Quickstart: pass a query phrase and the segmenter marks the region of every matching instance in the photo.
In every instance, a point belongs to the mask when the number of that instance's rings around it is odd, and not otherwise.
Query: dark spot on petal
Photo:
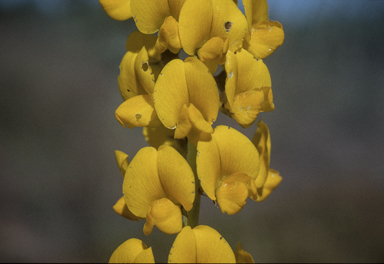
[[[225,23],[224,26],[226,30],[226,32],[229,32],[231,28],[233,23],[229,21]]]

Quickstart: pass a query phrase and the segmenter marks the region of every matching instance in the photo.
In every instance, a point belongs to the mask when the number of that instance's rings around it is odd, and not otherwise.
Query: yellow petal
[[[151,246],[150,248],[145,249],[139,253],[135,259],[135,263],[155,263],[154,257]]]
[[[168,48],[169,48],[171,52],[177,54],[181,48],[181,45],[179,35],[179,30],[178,23],[175,19],[174,17],[170,16],[165,18],[164,22],[160,29],[158,38],[156,44],[156,48],[157,52],[162,53]]]
[[[178,22],[180,13],[182,6],[183,8],[184,2],[187,0],[168,0],[170,11],[172,16],[173,16]]]
[[[160,181],[164,191],[168,198],[176,204],[181,204],[186,211],[191,211],[195,197],[195,184],[194,175],[192,170],[187,161],[172,147],[163,145],[159,147],[158,152],[158,170]]]
[[[152,147],[144,147],[137,153],[129,165],[123,183],[123,190],[125,202],[132,213],[141,218],[145,218],[149,207],[150,208],[153,201],[166,197],[160,182],[157,169],[157,150]]]
[[[124,128],[126,123],[129,128],[140,127],[144,127],[149,125],[156,126],[160,125],[156,112],[154,108],[153,102],[149,95],[138,95],[127,100],[122,103],[118,108],[115,113],[116,118]]]
[[[204,63],[197,59],[198,58],[190,57],[185,60],[185,71],[186,81],[189,93],[189,99],[192,104],[200,111],[205,120],[211,123],[215,121],[217,117],[220,102],[219,101],[219,95],[215,80]]]
[[[189,133],[192,127],[192,124],[190,120],[189,113],[189,108],[184,104],[182,109],[180,113],[179,112],[179,117],[176,128],[174,137],[177,139],[181,139],[187,136]]]
[[[210,35],[211,27],[212,20],[213,8],[211,0],[186,0],[180,12],[179,23],[179,33],[182,46],[185,52],[189,55],[193,55],[196,49],[202,47],[204,43],[210,39]]]
[[[254,182],[252,178],[243,173],[239,172],[240,173],[235,173],[223,179],[219,187],[216,192],[217,200],[218,203],[222,212],[230,215],[238,213],[244,206],[248,197],[253,197],[256,193],[256,188]]]
[[[221,175],[228,176],[232,174],[237,172],[241,172],[247,175],[253,179],[256,179],[259,173],[260,166],[259,161],[259,154],[256,148],[246,136],[234,129],[226,126],[218,126],[212,135],[214,140],[216,141],[219,152],[220,157],[221,169]]]
[[[168,263],[197,263],[196,260],[196,243],[194,233],[192,230],[190,226],[185,226],[177,236],[171,248],[168,258]]]
[[[115,150],[115,155],[117,163],[123,177],[125,176],[125,173],[129,163],[128,156],[128,155],[121,151]]]
[[[121,197],[116,203],[113,207],[114,211],[118,214],[130,220],[134,221],[138,221],[139,218],[132,213],[128,208],[126,205],[124,198],[125,197]]]
[[[255,263],[252,257],[248,252],[244,251],[242,247],[240,242],[238,242],[235,253],[236,261],[236,263]]]
[[[189,107],[189,116],[191,121],[196,129],[202,132],[208,133],[211,134],[213,133],[213,129],[211,126],[211,124],[206,121],[200,111],[191,103]]]
[[[209,40],[199,49],[198,53],[198,57],[199,57],[201,61],[209,61],[217,59],[220,57],[223,51],[225,40],[225,38],[215,37],[214,37]]]
[[[271,143],[269,130],[266,124],[260,120],[257,124],[258,128],[253,137],[252,141],[259,153],[260,157],[260,171],[258,176],[255,182],[257,188],[261,188],[264,184],[267,178],[269,169],[271,150]]]
[[[208,141],[199,141],[197,144],[197,153],[196,162],[197,174],[200,181],[202,187],[204,191],[211,200],[216,200],[215,189],[216,191],[216,182],[221,176],[220,156],[218,147],[216,141],[210,135],[211,139]]]
[[[204,63],[209,70],[211,74],[214,74],[216,71],[218,67],[219,61],[219,59],[215,60],[209,61],[204,61]]]
[[[137,78],[139,81],[141,85],[146,91],[150,96],[153,92],[155,83],[155,78],[151,68],[149,64],[149,59],[148,54],[144,46],[138,54],[135,60],[135,71]]]
[[[122,244],[115,250],[110,258],[109,263],[134,263],[136,258],[143,250],[147,249],[147,246],[140,240],[135,238],[131,238]]]
[[[247,21],[245,17],[232,0],[212,0],[213,9],[213,13],[214,11],[212,25],[210,37],[220,36],[218,37],[227,37],[229,42],[228,50],[235,51],[241,48],[242,46],[243,39],[248,29]]]
[[[158,229],[167,234],[174,234],[180,232],[182,229],[182,218],[181,211],[180,207],[174,204],[173,202],[166,198],[161,198],[163,199],[155,200],[152,204],[148,211],[145,224],[143,230],[145,235],[151,234],[154,225],[156,225]]]
[[[132,17],[130,5],[130,0],[99,0],[99,2],[106,13],[112,18],[120,21],[128,19]]]
[[[256,58],[265,58],[272,54],[277,48],[283,44],[284,38],[284,33],[282,25],[278,22],[274,21],[265,21],[261,23],[252,26],[250,39],[247,39],[244,44],[244,48],[248,50]]]
[[[233,108],[233,112],[231,116],[233,118],[243,127],[246,128],[250,127],[256,119],[261,109],[264,98],[264,93],[259,90],[250,90],[252,91],[245,92],[238,94],[234,97]]]
[[[179,114],[182,109],[184,104],[189,105],[189,96],[186,81],[185,79],[184,62],[178,59],[174,59],[167,64],[163,69],[156,82],[153,96],[155,104],[155,108],[158,115],[160,119],[164,126],[171,129],[175,127],[177,123],[179,118]]]
[[[224,238],[214,229],[208,226],[199,225],[192,230],[195,236],[196,242],[196,254],[197,256],[196,263],[236,263],[234,254],[230,246]]]
[[[278,174],[280,173],[272,169],[269,169],[269,171],[267,179],[263,187],[258,189],[258,197],[256,201],[260,202],[264,200],[265,198],[269,196],[272,191],[279,185],[282,180],[282,177]]]
[[[262,60],[257,60],[253,58],[252,54],[243,49],[235,54],[229,51],[228,50],[227,57],[226,70],[227,74],[226,91],[226,98],[223,96],[222,103],[223,106],[238,123],[244,127],[249,127],[255,120],[262,107],[264,106],[263,110],[270,110],[268,107],[272,108],[273,102],[268,101],[263,104],[264,101],[268,100],[272,100],[272,94],[270,94],[271,80],[268,69]]]
[[[126,41],[126,50],[131,52],[134,53],[139,53],[140,51],[143,47],[144,46],[148,53],[148,55],[150,59],[150,63],[155,63],[160,61],[161,59],[161,54],[157,52],[155,46],[156,46],[157,36],[153,35],[144,34],[139,31],[133,31],[129,36]]]
[[[249,28],[251,28],[253,24],[258,24],[266,20],[268,20],[268,7],[267,0],[243,0],[243,2],[245,13],[247,20]]]
[[[131,0],[131,11],[137,27],[142,33],[147,34],[151,34],[157,32],[160,28],[163,22],[166,17],[171,15],[168,3],[168,0],[159,0],[155,1],[151,0]]]
[[[135,62],[137,54],[131,52],[127,52],[124,56],[121,62],[120,67],[120,74],[118,77],[118,81],[119,89],[124,101],[128,99],[138,95],[147,94],[146,90],[141,85],[139,81],[137,80],[135,70]]]

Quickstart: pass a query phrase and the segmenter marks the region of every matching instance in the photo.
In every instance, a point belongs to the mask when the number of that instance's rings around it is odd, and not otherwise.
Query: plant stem
[[[196,165],[196,160],[197,148],[192,144],[188,141],[187,161],[190,166],[191,167],[194,174],[195,180],[195,199],[193,204],[193,208],[188,212],[187,213],[188,217],[183,219],[183,226],[189,226],[193,228],[198,225],[199,218],[200,204],[200,195],[199,191],[200,187],[200,182],[197,176]]]

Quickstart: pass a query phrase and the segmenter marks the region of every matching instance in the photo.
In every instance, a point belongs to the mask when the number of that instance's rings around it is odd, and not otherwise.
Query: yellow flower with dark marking
[[[248,197],[256,199],[257,195],[255,181],[259,173],[260,168],[258,151],[248,138],[236,130],[226,126],[218,126],[212,135],[210,140],[200,141],[197,146],[197,156],[196,161],[197,169],[197,173],[204,191],[210,199],[217,202],[222,212],[231,215],[240,211],[245,204]]]
[[[160,61],[160,55],[155,51],[154,47],[156,40],[156,36],[146,35],[136,31],[129,36],[126,44],[127,52],[123,58],[120,67],[120,74],[118,78],[119,89],[124,101],[117,109],[115,113],[116,118],[124,128],[126,123],[129,128],[151,126],[159,126],[160,124],[154,108],[152,97],[153,90],[155,85],[156,76],[160,71],[160,66],[154,63]]]
[[[271,87],[271,78],[268,69],[261,59],[255,59],[249,52],[243,49],[235,53],[228,51],[227,56],[227,60],[225,66],[227,77],[225,87],[225,91],[221,96],[221,111],[236,120],[239,124],[245,128],[251,126],[258,116],[259,112],[266,112],[274,109],[273,98]]]
[[[234,254],[231,248],[225,239],[214,229],[208,226],[200,225],[192,229],[190,226],[185,226],[177,236],[173,244],[169,254],[168,261],[170,263],[236,263]]]
[[[244,42],[244,48],[248,50],[256,58],[264,58],[270,55],[280,46],[281,46],[284,40],[284,33],[282,25],[276,21],[272,21],[268,19],[268,7],[267,0],[243,0],[244,7],[249,29]]]
[[[119,246],[113,253],[110,258],[109,263],[155,263],[154,258],[153,252],[151,247],[147,248],[147,246],[140,240],[135,238],[131,238]]]
[[[201,132],[210,133],[214,132],[211,125],[217,119],[219,104],[219,96],[216,84],[213,77],[209,72],[208,68],[199,60],[193,57],[189,57],[184,61],[177,59],[173,60],[166,65],[159,76],[156,83],[153,95],[157,114],[164,126],[170,129],[175,129],[175,133],[174,137],[179,139],[187,136],[191,143],[196,146],[198,140]]]
[[[182,217],[181,206],[187,211],[191,211],[195,197],[195,185],[193,172],[187,162],[176,150],[171,147],[162,145],[158,150],[152,147],[146,147],[141,149],[133,159],[126,170],[123,185],[124,200],[129,210],[136,216],[142,218],[146,218],[143,232],[148,236],[155,225],[162,231],[168,234],[172,234],[180,232],[182,228]]]

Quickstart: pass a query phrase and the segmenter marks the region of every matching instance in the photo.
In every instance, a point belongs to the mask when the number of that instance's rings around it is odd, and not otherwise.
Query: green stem
[[[187,161],[192,169],[195,179],[195,199],[191,211],[187,212],[188,217],[183,219],[183,226],[189,226],[193,228],[198,225],[200,206],[200,195],[199,191],[200,187],[200,182],[197,176],[196,165],[196,160],[197,148],[188,141]]]

